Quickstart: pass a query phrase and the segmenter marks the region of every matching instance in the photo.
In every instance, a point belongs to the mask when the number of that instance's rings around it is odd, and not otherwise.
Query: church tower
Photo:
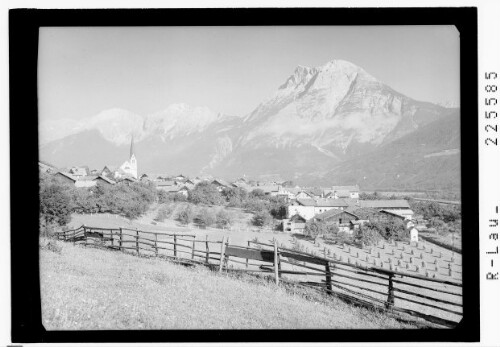
[[[130,156],[129,160],[124,162],[120,167],[120,172],[121,170],[124,174],[132,176],[137,179],[138,177],[137,164],[137,160],[135,156],[134,149],[134,143],[133,134],[131,140],[130,152]]]
[[[138,178],[137,165],[137,160],[135,156],[134,149],[134,141],[133,134],[131,139],[130,154],[130,160],[129,158],[130,166],[130,170],[133,177],[137,179]]]

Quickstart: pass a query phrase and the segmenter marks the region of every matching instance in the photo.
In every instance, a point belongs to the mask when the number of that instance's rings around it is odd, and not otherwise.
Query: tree
[[[252,219],[252,221],[253,225],[258,226],[266,226],[272,223],[273,218],[272,217],[266,210],[260,210],[255,213]]]
[[[184,209],[180,211],[178,215],[178,219],[181,223],[186,225],[193,221],[194,213],[194,211],[190,204],[186,205]]]
[[[380,234],[383,238],[387,239],[400,240],[407,240],[409,237],[409,232],[406,228],[403,222],[399,219],[395,219],[390,221],[384,222],[378,222],[366,223],[364,226],[367,228],[373,229]]]
[[[382,238],[382,237],[378,229],[373,227],[369,223],[365,225],[360,225],[359,229],[357,229],[354,235],[355,239],[360,243],[362,243],[366,245],[373,245],[378,243]]]
[[[197,217],[199,223],[205,227],[208,227],[214,224],[216,220],[216,217],[214,213],[211,209],[206,208],[202,208],[199,212],[198,216]]]
[[[188,194],[188,201],[189,201],[195,204],[216,205],[223,205],[224,201],[217,187],[209,182],[199,182]]]
[[[265,197],[265,193],[262,189],[256,188],[257,189],[253,189],[249,194],[249,198],[255,199],[253,198],[259,199],[263,199]]]
[[[238,187],[226,187],[228,188],[224,188],[222,192],[222,196],[224,197],[228,204],[228,206],[235,207],[241,207],[247,199],[248,195],[247,191],[245,189]]]
[[[233,219],[232,215],[227,211],[223,209],[221,209],[216,215],[216,225],[221,228],[225,228],[229,227],[232,223]]]
[[[305,235],[306,235],[312,238],[316,238],[320,235],[324,235],[326,233],[327,229],[326,223],[319,221],[318,221],[311,220],[306,222],[304,231]]]
[[[286,198],[280,197],[271,196],[266,199],[268,201],[267,208],[269,212],[274,218],[279,219],[286,217],[287,213],[287,207],[288,205],[285,199]]]
[[[72,204],[69,186],[65,186],[60,184],[54,180],[50,179],[42,179],[40,182],[40,192],[39,196],[40,202],[40,216],[46,225],[52,223],[62,226],[66,225],[71,220]]]

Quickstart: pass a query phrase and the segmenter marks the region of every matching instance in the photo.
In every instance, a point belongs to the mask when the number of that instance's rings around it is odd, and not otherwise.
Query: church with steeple
[[[128,175],[133,177],[137,179],[138,178],[137,161],[134,151],[134,139],[132,134],[130,149],[130,156],[129,160],[125,161],[120,167],[119,170],[124,176]]]

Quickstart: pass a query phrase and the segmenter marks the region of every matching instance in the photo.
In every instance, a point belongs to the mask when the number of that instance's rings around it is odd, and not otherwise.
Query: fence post
[[[122,227],[118,228],[120,229],[119,238],[119,247],[121,251],[122,249]]]
[[[278,265],[279,259],[276,239],[274,242],[274,269],[275,275],[276,285],[279,285],[279,274]]]
[[[157,240],[157,233],[153,234],[155,235],[155,256],[158,257],[158,253]]]
[[[208,265],[209,261],[209,248],[208,235],[206,235],[206,262]]]
[[[392,278],[394,277],[394,274],[389,274],[389,275],[388,296],[386,305],[386,309],[391,309],[394,305],[394,290]]]
[[[219,268],[219,272],[222,272],[224,256],[225,251],[224,250],[224,246],[225,236],[223,236],[221,246],[220,261]]]
[[[332,295],[332,276],[330,268],[330,264],[328,261],[325,266],[326,276],[326,281],[327,293],[330,295]]]
[[[175,234],[174,235],[174,257],[177,257],[177,238]]]
[[[139,232],[137,228],[136,229],[136,249],[137,255],[140,255],[139,248],[139,241],[138,243],[139,237]]]
[[[191,259],[194,260],[195,252],[195,245],[196,235],[194,238],[193,236],[192,249]]]
[[[250,259],[246,258],[246,268],[248,268],[249,264],[249,260]],[[249,249],[250,247],[250,241],[247,241],[247,245]]]

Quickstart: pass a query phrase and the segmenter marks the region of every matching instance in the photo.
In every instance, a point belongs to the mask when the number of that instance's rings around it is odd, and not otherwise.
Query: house
[[[352,213],[345,210],[335,209],[329,210],[314,216],[312,220],[332,223],[337,225],[348,223],[353,220],[358,220],[359,218],[358,216]]]
[[[114,176],[113,171],[115,170],[113,170],[107,166],[106,166],[101,170],[100,175],[106,177],[112,177]]]
[[[360,207],[351,207],[345,210],[358,216],[358,220],[375,223],[382,222],[386,222],[391,221],[397,219],[404,221],[405,218],[400,215],[385,211],[386,210],[380,210],[372,208]]]
[[[88,168],[84,167],[72,167],[69,171],[69,172],[72,176],[76,178],[80,178],[86,176],[90,174]]]
[[[295,196],[295,199],[309,199],[314,197],[308,194],[308,193],[304,191],[302,191],[298,192]]]
[[[393,199],[395,200],[359,200],[359,206],[362,207],[373,208],[379,210],[383,210],[387,212],[391,212],[403,216],[407,219],[412,219],[414,213],[408,203],[408,201],[403,199],[399,200]]]
[[[94,180],[99,176],[94,176],[88,175],[86,176],[80,177],[76,179],[75,183],[75,187],[80,188],[86,188],[90,187],[95,186],[97,182]]]
[[[263,186],[259,186],[255,188],[257,189],[261,189],[264,193],[265,195],[276,196],[277,196],[280,190],[280,186],[276,185],[267,185]]]
[[[331,190],[337,198],[350,198],[359,199],[359,188],[358,184],[353,186],[333,186],[332,185]]]
[[[323,198],[323,189],[315,187],[311,188],[307,188],[303,190],[312,198]]]
[[[288,216],[291,216],[295,214],[298,214],[307,220],[308,220],[319,214],[327,211],[333,209],[337,209],[342,210],[346,209],[349,205],[341,199],[327,199],[323,198],[317,199],[297,199],[291,203],[288,207]]]
[[[303,217],[297,214],[295,214],[289,219],[284,219],[282,220],[283,232],[290,233],[298,233],[303,234],[304,232],[306,221]]]
[[[181,174],[175,177],[174,178],[175,181],[183,182],[184,181],[188,178]]]
[[[157,181],[159,182],[155,182],[156,188],[159,190],[163,190],[167,191],[171,189],[170,188],[174,187],[178,187],[176,183],[173,181]]]
[[[216,186],[217,186],[218,190],[221,191],[225,188],[228,188],[233,186],[228,182],[222,179],[215,179],[210,183],[212,184]]]
[[[297,194],[301,192],[302,191],[301,188],[297,187],[291,188],[293,187],[285,187],[279,186],[279,189],[277,195],[278,196],[284,197],[288,199],[296,199]]]
[[[72,174],[65,172],[59,171],[53,176],[56,178],[61,182],[66,183],[73,185],[74,185],[77,179],[77,178],[72,175]]]
[[[167,186],[158,186],[157,184],[157,189],[164,191],[169,194],[181,194],[187,197],[188,195],[189,190],[187,187],[179,185]]]

